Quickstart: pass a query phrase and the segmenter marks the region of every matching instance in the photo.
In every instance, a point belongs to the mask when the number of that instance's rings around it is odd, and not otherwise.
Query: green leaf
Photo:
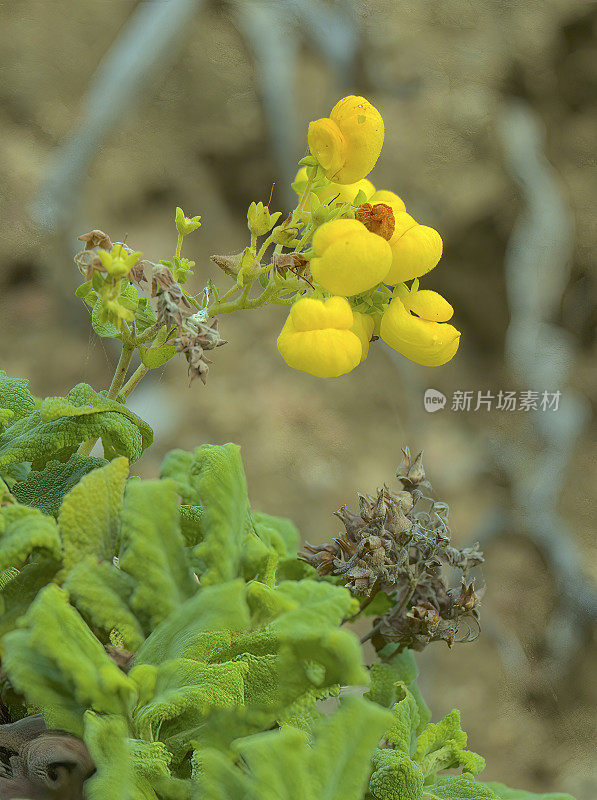
[[[310,756],[307,733],[297,729],[285,728],[280,731],[261,733],[234,742],[234,750],[242,756],[252,774],[257,795],[264,800],[317,800],[312,780],[314,776],[310,772]]]
[[[369,788],[374,797],[380,800],[421,800],[423,794],[424,776],[419,766],[405,753],[390,749],[377,749],[373,756],[372,761],[373,770],[370,780]]]
[[[20,570],[5,585],[0,595],[0,657],[3,651],[2,638],[6,633],[15,628],[17,620],[24,615],[40,590],[53,580],[59,568],[59,562],[49,558],[43,558],[37,557],[35,561],[28,563]]]
[[[9,418],[11,424],[19,420],[28,416],[35,410],[35,401],[28,389],[28,380],[16,378],[9,378],[5,371],[0,370],[0,409],[6,410],[12,412]]]
[[[249,625],[249,615],[244,596],[244,583],[239,580],[225,584],[201,589],[173,612],[170,616],[157,626],[138,651],[135,664],[159,664],[168,659],[179,657],[207,660],[216,649],[221,648],[224,642],[229,641],[232,633],[247,629]]]
[[[175,345],[164,343],[168,334],[168,329],[164,326],[158,332],[154,341],[150,346],[140,348],[140,354],[142,363],[150,369],[156,368],[161,366],[172,358],[177,353]]]
[[[403,698],[396,703],[392,710],[394,718],[394,722],[387,733],[385,738],[398,750],[410,756],[416,750],[417,732],[420,721],[419,713],[415,699],[403,683],[396,688],[401,688],[404,694]]]
[[[522,790],[512,789],[499,782],[491,782],[483,784],[486,788],[491,789],[498,800],[575,800],[570,794],[557,792],[553,793],[538,794]]]
[[[102,561],[111,561],[116,553],[120,511],[123,492],[128,472],[128,463],[126,458],[117,458],[106,465],[87,474],[66,496],[59,513],[58,521],[64,549],[64,567],[67,572],[85,556],[91,555]]]
[[[48,461],[42,470],[31,470],[25,480],[15,484],[11,492],[20,503],[39,509],[46,515],[57,516],[65,495],[80,481],[83,476],[107,463],[105,459],[73,454],[67,462],[53,461]]]
[[[262,512],[252,512],[252,517],[256,531],[259,537],[267,546],[271,547],[277,552],[280,557],[296,557],[298,548],[300,544],[300,535],[298,530],[292,521],[288,519],[269,515]]]
[[[444,776],[437,778],[432,785],[424,787],[423,800],[497,800],[497,796],[487,785],[476,782],[472,775],[466,774],[461,776],[451,777]]]
[[[197,796],[205,800],[260,800],[265,800],[250,777],[234,766],[230,757],[215,749],[206,747],[199,750],[195,750],[191,758],[192,770],[192,776],[197,787]]]
[[[157,320],[155,313],[148,298],[142,297],[139,301],[135,314],[135,324],[138,335],[140,334],[148,328],[155,324]]]
[[[42,468],[51,458],[66,462],[82,441],[101,438],[105,447],[112,447],[117,454],[124,455],[135,462],[152,442],[152,433],[150,427],[136,415],[116,400],[108,400],[85,384],[78,384],[69,394],[67,398],[47,398],[41,404],[40,409],[17,421],[0,434],[0,471],[12,464],[29,461],[36,470]]]
[[[391,597],[380,589],[375,595],[373,600],[363,609],[362,613],[367,616],[380,616],[388,612],[395,604]]]
[[[103,640],[107,641],[109,634],[115,630],[122,638],[124,646],[128,649],[134,651],[139,647],[145,638],[141,625],[129,607],[129,601],[134,589],[134,581],[128,574],[108,562],[100,563],[92,556],[87,556],[70,571],[64,584],[73,603],[97,635],[102,635]]]
[[[67,594],[53,583],[40,591],[20,624],[20,628],[9,633],[4,638],[3,669],[16,689],[23,694],[30,705],[42,709],[48,726],[62,729],[80,736],[83,731],[83,714],[88,709],[103,713],[126,716],[135,694],[134,685],[109,657],[77,612],[68,603]]]
[[[11,505],[0,508],[0,572],[11,567],[21,568],[33,553],[39,553],[44,557],[49,557],[59,563],[62,558],[62,551],[60,539],[55,521],[37,510],[18,505]]]
[[[397,684],[404,683],[415,700],[417,704],[420,719],[417,731],[419,734],[431,718],[431,712],[422,697],[416,683],[418,675],[418,669],[412,651],[406,649],[394,654],[388,662],[373,664],[370,669],[370,689],[366,697],[386,707],[392,707],[401,697],[401,691]]]
[[[127,800],[132,794],[134,781],[132,761],[129,756],[128,732],[125,720],[121,717],[113,715],[101,716],[87,709],[84,715],[84,739],[98,771],[85,783],[85,797],[89,800]]]
[[[177,658],[163,663],[158,667],[153,695],[149,701],[136,709],[134,719],[142,738],[154,739],[158,733],[160,739],[166,743],[177,758],[182,758],[191,748],[192,731],[199,726],[212,708],[234,708],[242,705],[244,696],[243,687],[244,664],[232,662],[221,664],[203,664],[191,659]],[[169,741],[171,737],[176,737],[176,745],[173,750]],[[184,731],[191,731],[188,736],[184,736]]]
[[[467,735],[460,727],[460,712],[456,708],[436,724],[430,723],[420,735],[417,741],[417,747],[413,758],[420,764],[425,776],[431,775],[441,770],[463,766],[469,772],[476,774],[483,770],[485,765],[484,759],[476,754],[465,750],[467,742]]]
[[[195,549],[195,556],[205,564],[205,571],[201,578],[202,585],[234,579],[241,574],[244,541],[249,528],[249,506],[245,476],[240,456],[240,448],[232,443],[222,446],[204,445],[196,450],[192,468],[192,481],[197,497],[196,504],[204,507],[201,523],[205,533],[204,539]]]
[[[195,593],[197,586],[187,560],[183,537],[180,531],[178,499],[174,482],[165,480],[130,482],[127,487],[121,517],[121,548],[119,560],[119,567],[135,579],[135,587],[131,599],[131,606],[148,630],[152,629]]]

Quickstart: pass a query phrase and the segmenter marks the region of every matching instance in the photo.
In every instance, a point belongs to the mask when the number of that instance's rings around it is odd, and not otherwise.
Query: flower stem
[[[182,247],[182,246],[184,235],[179,233],[178,235],[176,248],[175,255],[176,258],[180,258]]]
[[[120,356],[107,396],[110,399],[115,399],[117,396],[125,380],[126,376],[135,347],[131,344],[123,342],[122,349]]]
[[[130,394],[136,387],[149,370],[150,369],[143,364],[140,364],[128,381],[124,385],[121,390],[122,394],[127,398]]]

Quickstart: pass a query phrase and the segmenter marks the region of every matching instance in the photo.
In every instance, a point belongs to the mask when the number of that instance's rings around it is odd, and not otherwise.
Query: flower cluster
[[[403,489],[395,492],[384,486],[373,496],[359,494],[359,510],[357,514],[344,506],[336,514],[345,526],[345,533],[328,544],[316,546],[308,544],[302,558],[316,568],[320,575],[339,576],[351,591],[366,598],[361,609],[379,613],[368,636],[378,651],[389,643],[420,650],[430,641],[443,640],[449,644],[468,639],[478,625],[478,601],[473,582],[465,579],[468,571],[483,562],[483,555],[476,546],[459,550],[451,545],[451,533],[448,522],[449,510],[447,504],[433,500],[425,494],[431,487],[425,476],[421,452],[413,459],[407,447],[397,474]],[[449,588],[441,572],[444,565],[461,571],[462,581],[459,587]],[[459,634],[465,628],[464,638]]]
[[[425,366],[439,366],[450,360],[458,349],[460,332],[448,323],[453,313],[452,306],[434,291],[419,289],[419,279],[437,265],[442,255],[442,240],[437,230],[419,223],[408,213],[402,198],[388,190],[377,190],[367,176],[379,157],[384,137],[383,121],[378,111],[363,97],[349,96],[335,105],[328,118],[313,121],[309,127],[308,140],[311,156],[297,174],[293,187],[301,197],[299,222],[311,235],[311,248],[304,253],[308,259],[312,293],[309,297],[299,295],[278,340],[278,347],[283,357],[290,366],[321,377],[334,377],[351,371],[366,357],[370,341],[380,337],[391,347],[409,359]],[[295,323],[302,315],[302,305],[313,326],[321,323],[321,328],[297,329]],[[328,335],[330,330],[338,330],[331,309],[342,309],[341,334]],[[361,351],[356,350],[350,330],[361,340]],[[314,302],[320,303],[320,312],[314,313]]]

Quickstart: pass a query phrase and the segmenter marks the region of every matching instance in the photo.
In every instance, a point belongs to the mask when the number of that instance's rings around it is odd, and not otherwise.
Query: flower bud
[[[294,303],[277,341],[278,348],[283,358],[290,367],[320,377],[336,377],[349,372],[359,364],[362,356],[362,347],[360,339],[351,329],[354,323],[353,313],[347,300],[342,297],[332,297],[323,301],[312,298],[303,298]]]
[[[269,208],[261,202],[256,203],[252,202],[248,209],[247,216],[248,226],[251,233],[257,236],[261,236],[269,232],[281,215],[281,212],[270,213]]]
[[[186,236],[201,226],[201,216],[197,216],[190,218],[186,217],[183,211],[180,207],[177,207],[175,214],[175,222],[178,233],[182,236]]]
[[[333,107],[329,118],[323,118],[310,123],[308,131],[308,142],[310,151],[317,159],[329,180],[341,184],[351,184],[363,179],[371,171],[380,154],[384,138],[384,125],[383,120],[377,109],[368,102],[365,98],[351,95],[342,99]]]
[[[385,279],[392,263],[392,255],[389,243],[379,236],[368,231],[362,223],[353,219],[342,219],[328,222],[318,228],[313,238],[314,257],[309,261],[313,277],[323,288],[332,293],[350,296],[369,290]]]

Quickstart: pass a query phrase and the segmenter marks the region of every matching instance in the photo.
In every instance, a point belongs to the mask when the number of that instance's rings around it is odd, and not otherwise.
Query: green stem
[[[121,391],[124,396],[128,397],[145,375],[149,372],[149,368],[144,365],[145,364],[140,364],[130,378],[122,388]]]
[[[136,346],[123,342],[120,357],[107,395],[108,399],[115,399],[117,396],[125,380],[132,356]]]
[[[178,235],[176,249],[175,253],[175,257],[180,258],[184,236],[184,235],[179,233]]]

